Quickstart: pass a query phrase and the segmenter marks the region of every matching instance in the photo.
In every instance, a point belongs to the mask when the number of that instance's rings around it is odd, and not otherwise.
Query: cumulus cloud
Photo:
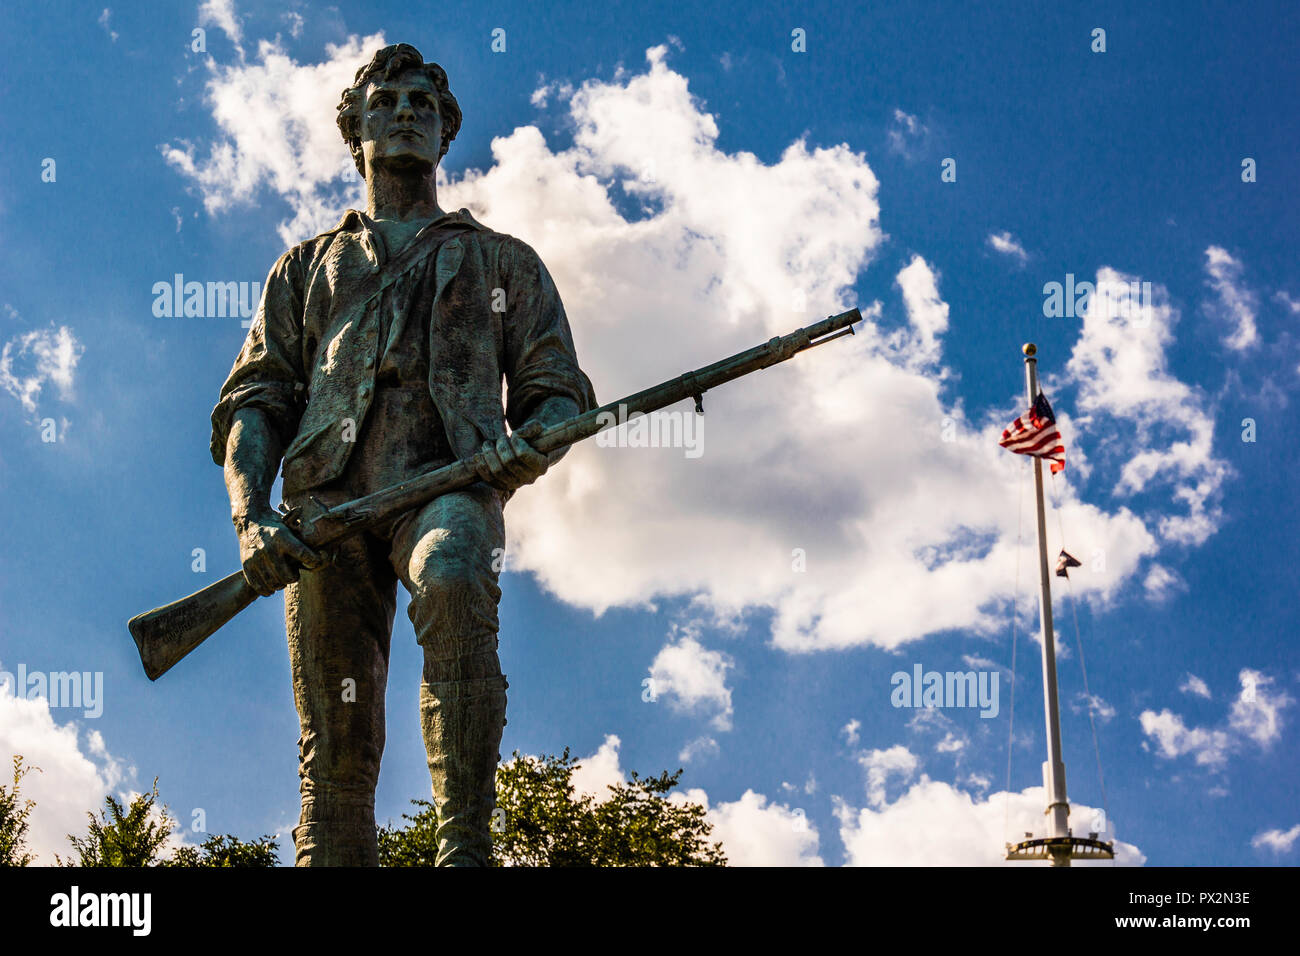
[[[277,42],[260,40],[255,62],[223,66],[209,59],[205,96],[220,134],[204,153],[196,144],[185,140],[160,146],[165,160],[195,185],[209,214],[253,203],[264,188],[283,197],[292,211],[292,217],[280,223],[278,233],[288,247],[336,225],[346,207],[364,205],[364,192],[334,120],[341,91],[351,84],[357,69],[385,44],[382,32],[366,37],[351,37],[339,45],[327,45],[323,63],[299,65]],[[236,39],[240,36],[231,4],[217,1],[208,4],[212,17]]]
[[[816,828],[807,820],[803,810],[769,800],[764,795],[748,790],[736,801],[711,804],[706,791],[693,787],[681,794],[669,794],[677,802],[688,800],[705,806],[708,811],[707,817],[713,828],[710,839],[721,842],[729,865],[748,867],[825,866],[824,861],[818,853],[819,837]]]
[[[1257,849],[1267,849],[1276,854],[1289,853],[1300,835],[1300,823],[1287,830],[1273,829],[1261,832],[1253,837],[1251,841],[1251,846]]]
[[[205,0],[200,5],[198,11],[198,20],[201,25],[213,25],[225,33],[232,43],[239,44],[242,40],[242,29],[235,10],[234,0]]]
[[[1186,590],[1186,585],[1180,576],[1162,564],[1152,563],[1143,582],[1144,590],[1153,601],[1161,601],[1171,597],[1175,592]]]
[[[97,21],[106,34],[110,39],[114,44],[119,38],[119,34],[111,28],[111,10],[108,8],[104,8],[101,13]]]
[[[1211,693],[1205,681],[1198,676],[1188,673],[1183,683],[1179,685],[1179,690],[1183,692],[1202,697],[1206,699],[1211,699]]]
[[[54,385],[62,398],[66,400],[72,396],[76,368],[85,348],[67,326],[61,326],[56,329],[28,331],[10,338],[0,351],[0,386],[20,401],[27,413],[35,413],[41,392],[47,383]]]
[[[691,763],[702,757],[716,756],[720,751],[720,747],[717,741],[712,737],[702,736],[691,741],[682,749],[678,756],[679,761],[683,763]]]
[[[676,709],[689,713],[712,712],[712,726],[723,731],[731,729],[732,711],[731,691],[726,685],[726,673],[734,664],[722,652],[706,650],[691,634],[683,634],[679,639],[664,646],[659,652],[650,666],[651,679],[657,695],[661,695]]]
[[[1121,495],[1133,495],[1154,486],[1167,487],[1176,513],[1151,515],[1164,539],[1179,544],[1201,544],[1220,526],[1223,512],[1218,502],[1222,485],[1231,472],[1227,463],[1213,454],[1214,414],[1205,395],[1170,374],[1166,352],[1179,316],[1162,285],[1143,283],[1108,267],[1097,271],[1096,293],[1089,298],[1079,339],[1074,346],[1062,381],[1078,385],[1075,422],[1081,429],[1105,439],[1117,455],[1127,456],[1114,491]],[[1137,448],[1115,441],[1115,436],[1135,432]]]
[[[1263,749],[1269,749],[1281,736],[1282,712],[1295,701],[1283,691],[1270,689],[1275,681],[1261,672],[1246,668],[1239,672],[1241,691],[1232,704],[1225,724],[1217,727],[1189,727],[1182,717],[1166,708],[1159,711],[1144,710],[1139,718],[1143,733],[1155,743],[1159,756],[1170,759],[1191,755],[1197,764],[1215,770],[1223,770],[1231,754],[1252,743]],[[1203,682],[1189,675],[1189,681],[1179,688],[1208,697],[1209,693]]]
[[[882,807],[886,801],[887,785],[891,777],[900,777],[904,782],[908,781],[919,766],[919,760],[905,746],[896,745],[886,750],[874,749],[859,755],[859,762],[866,772],[866,786],[868,803],[874,807]]]
[[[619,752],[621,741],[617,735],[610,734],[606,736],[602,744],[595,753],[590,756],[579,760],[580,766],[571,774],[571,781],[578,795],[587,794],[598,800],[607,799],[610,795],[608,791],[609,787],[626,782],[626,777],[620,767]]]
[[[705,807],[712,830],[710,842],[721,842],[730,866],[824,866],[818,852],[818,834],[801,809],[775,802],[749,789],[736,801],[712,803],[706,791],[698,787],[669,793],[668,799],[675,803],[693,802]],[[620,766],[620,738],[612,734],[607,736],[595,754],[579,760],[581,767],[573,773],[571,780],[578,794],[589,794],[601,801],[609,797],[608,786],[626,781],[627,775]]]
[[[891,124],[887,132],[887,138],[890,150],[908,159],[912,158],[928,138],[929,130],[915,115],[909,114],[900,109],[896,108],[893,113]]]
[[[560,468],[513,498],[507,536],[515,563],[560,599],[600,614],[612,607],[653,607],[661,597],[686,598],[708,623],[733,622],[751,611],[769,611],[775,646],[797,652],[868,645],[890,648],[956,627],[988,635],[1001,627],[1012,594],[1018,527],[1012,508],[988,506],[1013,495],[1024,463],[995,443],[1019,399],[971,415],[945,397],[941,341],[950,319],[934,266],[918,255],[900,269],[890,301],[863,303],[859,334],[706,396],[707,429],[701,457],[688,459],[678,450],[576,446]],[[718,125],[659,46],[648,50],[645,71],[585,82],[566,94],[573,144],[554,149],[534,125],[492,139],[490,166],[440,181],[440,201],[446,208],[468,207],[482,222],[524,238],[538,250],[564,296],[580,357],[604,402],[631,393],[854,304],[851,288],[882,247],[877,178],[863,156],[844,145],[812,149],[798,139],[768,166],[749,153],[720,150]],[[168,159],[202,191],[210,214],[270,191],[288,201],[292,217],[280,226],[287,244],[333,225],[359,187],[340,178],[348,158],[333,123],[336,95],[383,38],[378,35],[330,47],[322,64],[299,64],[269,43],[248,64],[213,68],[207,93],[222,134],[204,150],[192,143],[167,147]],[[1198,541],[1220,479],[1198,430],[1187,449],[1158,447],[1156,464],[1144,464],[1145,441],[1110,443],[1135,454],[1135,476],[1178,478],[1173,500],[1190,514],[1138,516],[1126,507],[1108,511],[1079,499],[1067,481],[1059,502],[1065,527],[1088,529],[1088,547],[1105,551],[1108,561],[1076,586],[1106,598],[1139,573],[1161,545],[1146,523],[1160,523],[1166,540]],[[1198,427],[1212,422],[1191,396],[1158,409]],[[846,434],[891,436],[889,442],[845,441]],[[1190,391],[1164,372],[1161,382]]]
[[[996,234],[989,234],[987,241],[992,248],[999,253],[1014,259],[1021,265],[1025,264],[1029,258],[1028,254],[1019,241],[1008,231]]]
[[[1211,246],[1206,249],[1206,270],[1209,276],[1208,282],[1217,294],[1219,314],[1233,326],[1233,330],[1223,341],[1228,348],[1241,351],[1259,342],[1256,321],[1258,304],[1256,295],[1242,283],[1243,264],[1221,247]]]
[[[84,835],[88,824],[86,813],[103,807],[104,798],[115,791],[135,769],[125,769],[120,760],[111,755],[99,731],[86,729],[78,722],[56,723],[46,699],[16,696],[10,680],[0,685],[0,773],[6,775],[0,781],[7,786],[12,783],[8,776],[13,755],[22,755],[26,766],[40,769],[25,776],[20,785],[22,798],[34,800],[36,805],[29,819],[28,846],[40,865],[54,865],[56,853],[65,858],[74,853],[66,835]]]
[[[910,325],[916,339],[907,352],[919,362],[930,363],[937,361],[941,354],[940,338],[948,328],[949,306],[939,295],[936,276],[931,266],[920,256],[914,256],[911,262],[897,274],[896,283],[900,289]]]
[[[855,718],[849,721],[841,730],[844,735],[849,746],[853,746],[857,744],[859,740],[859,734],[861,727],[861,721]]]
[[[1018,793],[996,792],[984,797],[924,774],[895,800],[857,809],[842,799],[836,800],[836,814],[848,866],[1024,866],[1005,861],[1005,844],[1017,842],[1026,831],[1041,837],[1046,796],[1042,787],[1032,787]],[[1076,833],[1087,833],[1104,822],[1106,816],[1098,809],[1072,801],[1069,820]],[[1116,864],[1141,866],[1147,858],[1135,845],[1115,840]],[[1109,861],[1080,861],[1073,865],[1111,865]],[[1098,829],[1104,839],[1115,839],[1106,829]]]

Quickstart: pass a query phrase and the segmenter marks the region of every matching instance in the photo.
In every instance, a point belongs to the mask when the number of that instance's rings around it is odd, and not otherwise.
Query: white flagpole
[[[1069,812],[1064,764],[1062,760],[1058,695],[1043,489],[1042,460],[1033,456],[1032,463],[1035,481],[1040,579],[1040,607],[1043,645],[1042,658],[1048,759],[1043,766],[1044,784],[1048,799],[1046,814],[1050,819],[1047,836],[1056,838],[1069,836],[1068,820]],[[1032,409],[1038,394],[1036,367],[1036,346],[1028,342],[1024,347],[1028,404]],[[1070,866],[1071,848],[1065,845],[1064,852],[1051,853],[1053,866]]]

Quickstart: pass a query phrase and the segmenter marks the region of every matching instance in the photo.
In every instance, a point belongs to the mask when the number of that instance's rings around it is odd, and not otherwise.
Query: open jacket
[[[389,257],[382,237],[365,214],[350,209],[336,228],[294,247],[279,259],[268,276],[256,316],[212,413],[211,455],[217,464],[224,464],[227,439],[236,410],[246,407],[262,408],[280,436],[284,450],[283,476],[286,494],[315,488],[341,475],[356,443],[342,439],[347,418],[359,432],[374,393],[376,369],[387,343],[380,343],[380,310],[389,306],[385,294],[368,298],[358,292],[363,278],[381,271]],[[544,399],[558,395],[573,399],[582,413],[598,406],[590,381],[579,366],[565,312],[554,283],[535,251],[521,240],[483,227],[464,208],[433,222],[431,228],[456,230],[435,252],[409,268],[414,280],[428,284],[420,301],[432,302],[428,347],[429,389],[452,451],[461,459],[475,454],[483,443],[521,426]],[[503,407],[502,380],[508,389]]]

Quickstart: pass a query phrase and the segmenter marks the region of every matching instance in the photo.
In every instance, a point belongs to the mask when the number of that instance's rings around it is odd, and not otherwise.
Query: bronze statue
[[[442,69],[405,44],[383,48],[343,94],[337,123],[367,184],[367,213],[349,211],[336,228],[287,252],[271,270],[257,314],[212,415],[212,457],[223,466],[244,567],[182,599],[133,617],[128,623],[147,676],[155,681],[258,597],[283,589],[296,704],[300,715],[301,821],[294,831],[297,865],[376,865],[377,849],[373,804],[384,740],[384,694],[398,580],[411,592],[409,613],[424,654],[420,706],[437,816],[438,865],[487,865],[507,686],[497,655],[498,572],[504,552],[503,508],[516,488],[535,480],[577,441],[690,398],[701,414],[703,392],[850,333],[861,314],[853,308],[601,407],[576,358],[565,313],[549,274],[529,245],[478,224],[465,209],[446,214],[437,206],[434,172],[460,125],[460,112]],[[283,460],[283,515],[270,508],[270,490]]]
[[[498,661],[498,572],[505,542],[503,508],[515,489],[536,480],[566,449],[543,456],[524,437],[597,406],[591,383],[579,367],[562,302],[543,263],[526,243],[478,224],[465,209],[449,213],[438,207],[434,171],[460,128],[461,114],[443,69],[408,44],[381,49],[342,95],[337,122],[366,184],[367,211],[348,211],[336,228],[291,249],[272,268],[254,322],[212,414],[212,456],[224,469],[246,579],[261,596],[284,587],[288,642],[300,722],[301,819],[294,831],[297,865],[377,865],[374,795],[384,743],[384,699],[398,580],[410,593],[409,614],[425,656],[419,706],[437,812],[438,865],[487,865],[491,848],[490,822],[508,686]],[[285,506],[336,504],[368,494],[458,459],[474,458],[481,480],[339,543],[330,562],[299,540],[270,504],[270,490],[282,458]]]

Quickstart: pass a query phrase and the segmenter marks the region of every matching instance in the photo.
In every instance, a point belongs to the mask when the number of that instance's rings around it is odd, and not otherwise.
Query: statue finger
[[[487,480],[494,482],[499,482],[508,477],[508,473],[496,446],[489,442],[484,445],[482,451],[489,473]]]
[[[523,439],[512,438],[512,443],[518,459],[526,465],[530,472],[536,477],[544,473],[549,467],[549,458],[537,451]]]

